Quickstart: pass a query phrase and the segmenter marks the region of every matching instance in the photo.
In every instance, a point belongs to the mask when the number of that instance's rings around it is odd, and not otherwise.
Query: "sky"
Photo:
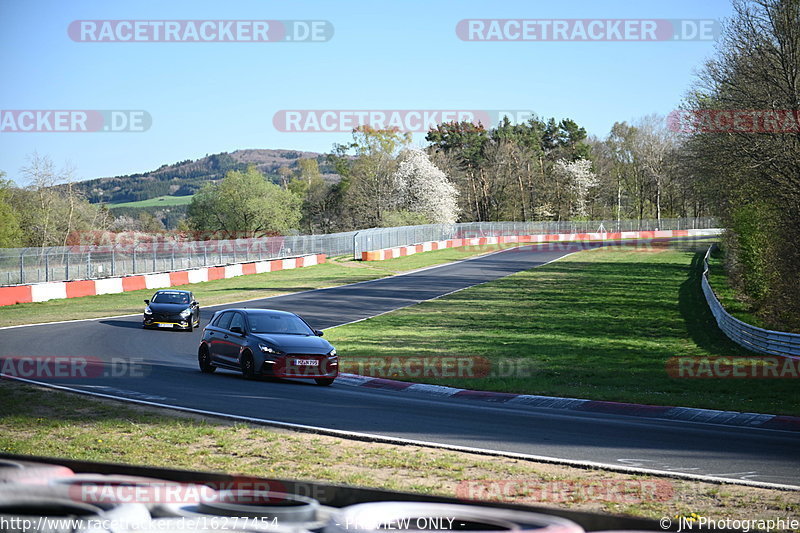
[[[13,126],[0,127],[0,171],[24,186],[22,169],[34,152],[51,158],[57,167],[72,166],[76,180],[148,171],[169,163],[247,148],[293,149],[326,152],[351,138],[348,132],[277,131],[272,118],[283,110],[530,110],[542,117],[571,118],[593,135],[605,138],[615,121],[630,121],[652,113],[666,115],[679,105],[703,64],[715,52],[714,40],[610,41],[467,41],[460,39],[455,26],[463,19],[620,19],[721,20],[731,15],[730,0],[544,0],[407,0],[400,2],[357,0],[186,0],[120,2],[69,0],[0,0],[0,109],[8,119],[10,110],[135,110],[145,112],[153,121],[146,131],[48,132],[13,131]],[[68,32],[71,22],[90,20],[199,20],[325,20],[333,29],[332,38],[319,42],[97,42],[74,40]],[[424,134],[414,134],[414,144],[424,145]]]

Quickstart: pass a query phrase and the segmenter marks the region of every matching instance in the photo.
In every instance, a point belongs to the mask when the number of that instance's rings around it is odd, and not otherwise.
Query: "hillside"
[[[279,181],[278,169],[285,166],[293,170],[300,159],[317,159],[324,178],[329,181],[336,181],[338,177],[327,163],[324,154],[303,151],[263,149],[244,149],[229,153],[225,152],[206,156],[197,160],[187,160],[162,166],[155,170],[143,173],[95,179],[80,182],[73,184],[93,203],[102,203],[115,204],[141,201],[168,195],[175,196],[189,196],[195,193],[207,182],[221,179],[229,170],[242,170],[252,163],[263,173],[275,181]]]
[[[160,208],[187,205],[191,203],[192,195],[188,195],[184,196],[162,196],[139,201],[111,204],[111,209],[132,208],[130,209],[145,208]]]

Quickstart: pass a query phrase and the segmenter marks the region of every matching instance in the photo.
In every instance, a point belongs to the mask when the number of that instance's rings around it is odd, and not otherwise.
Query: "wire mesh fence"
[[[451,239],[516,235],[558,234],[665,230],[706,229],[715,228],[716,220],[710,217],[682,218],[654,220],[618,220],[511,222],[485,222],[463,223],[448,225],[427,225],[386,228],[374,228],[355,232],[353,253],[355,258],[360,258],[362,252],[426,242]]]
[[[177,235],[161,235],[148,242],[116,242],[98,245],[81,245],[39,248],[0,248],[0,285],[88,279],[170,271],[274,259],[311,254],[325,254],[332,257],[352,254],[359,259],[361,252],[447,239],[508,235],[530,235],[552,233],[571,233],[689,229],[707,229],[715,226],[714,218],[682,218],[655,220],[531,222],[485,222],[379,228],[333,234],[190,241],[181,240]]]

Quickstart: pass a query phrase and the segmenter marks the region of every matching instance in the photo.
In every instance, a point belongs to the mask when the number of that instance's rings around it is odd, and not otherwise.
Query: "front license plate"
[[[157,326],[164,328],[172,328],[173,326],[173,324],[161,323]]]
[[[319,361],[315,360],[301,359],[296,359],[295,361],[295,365],[298,366],[317,366],[319,365]]]

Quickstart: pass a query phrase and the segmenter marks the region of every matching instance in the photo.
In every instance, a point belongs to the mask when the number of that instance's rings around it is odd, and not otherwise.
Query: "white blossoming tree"
[[[560,159],[555,162],[554,172],[558,175],[560,179],[571,185],[574,195],[574,200],[573,213],[578,216],[583,217],[588,216],[587,207],[587,202],[589,190],[597,186],[599,182],[597,175],[591,170],[592,162],[585,159],[577,159],[576,161],[570,162],[563,159]]]
[[[431,223],[450,224],[457,220],[459,211],[457,203],[458,191],[443,172],[431,162],[424,151],[417,149],[407,149],[400,154],[398,167],[393,177],[394,183],[395,205],[399,211],[411,213],[418,216],[422,216]]]

